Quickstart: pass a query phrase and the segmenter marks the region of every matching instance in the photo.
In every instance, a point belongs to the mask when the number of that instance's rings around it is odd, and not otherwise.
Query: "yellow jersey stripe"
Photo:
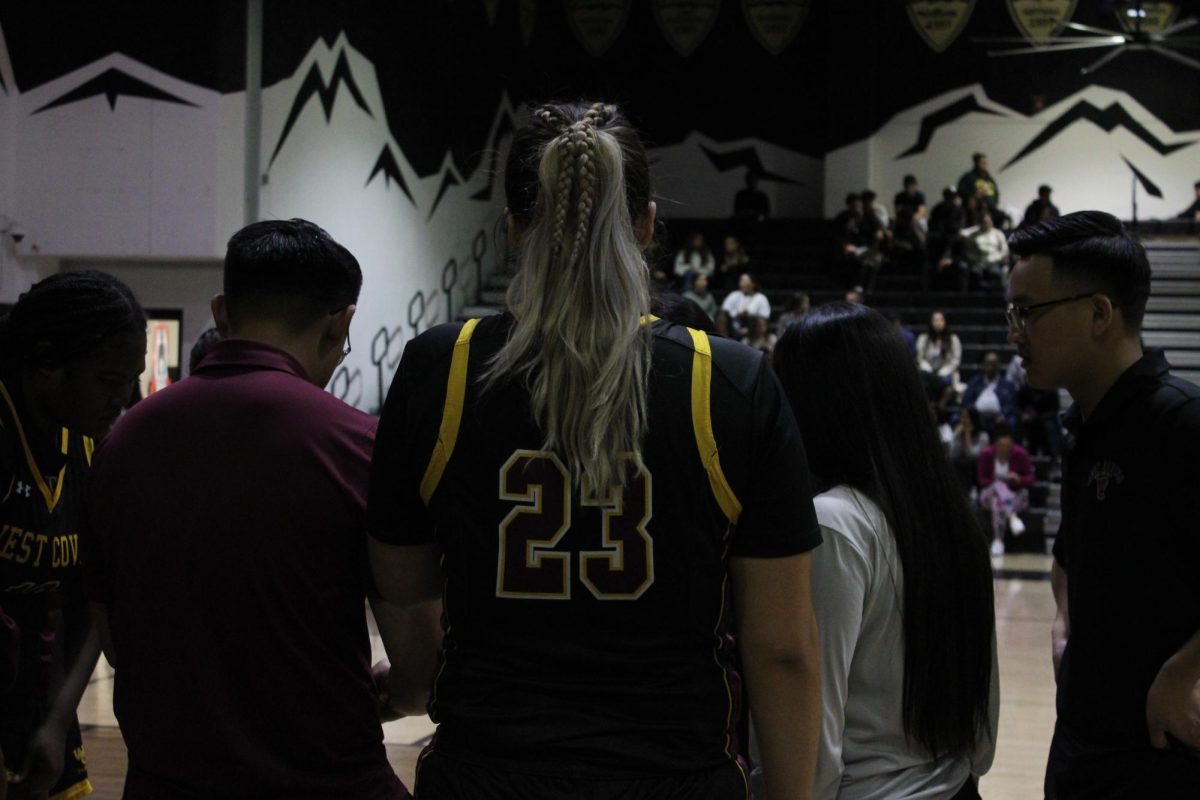
[[[66,464],[60,470],[53,493],[43,479],[42,473],[34,459],[14,404],[4,384],[0,381],[0,394],[8,406],[19,436],[29,469],[49,511],[53,511],[60,499],[65,476]],[[67,454],[68,433],[65,427],[62,431],[62,453]]]
[[[702,331],[688,328],[695,347],[691,386],[691,405],[694,433],[701,461],[708,476],[711,489],[726,518],[734,524],[740,515],[742,507],[721,469],[718,450],[711,419],[711,390],[712,368],[711,347],[707,334]]]
[[[465,322],[455,343],[451,361],[441,424],[430,460],[420,485],[420,496],[427,506],[436,489],[454,449],[461,420],[465,398],[470,339],[479,319],[470,319]]]

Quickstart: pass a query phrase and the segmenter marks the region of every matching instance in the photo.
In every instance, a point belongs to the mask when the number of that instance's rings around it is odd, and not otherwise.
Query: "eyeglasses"
[[[341,352],[337,363],[339,366],[352,351],[349,333],[347,330],[347,337],[343,348]],[[329,311],[330,316],[340,313],[345,310],[348,306],[342,306],[342,307]]]
[[[1028,320],[1034,311],[1059,305],[1094,296],[1097,292],[1085,292],[1066,297],[1023,306],[1010,303],[1006,306],[1005,314],[1009,330],[1019,336],[1025,332]]]

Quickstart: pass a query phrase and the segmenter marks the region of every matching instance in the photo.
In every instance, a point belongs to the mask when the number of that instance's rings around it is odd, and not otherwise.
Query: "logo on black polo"
[[[1120,467],[1114,461],[1106,460],[1095,465],[1089,474],[1088,485],[1096,484],[1096,497],[1098,501],[1105,501],[1111,482],[1123,483],[1125,477]]]
[[[22,481],[18,481],[16,485],[16,495],[27,498],[31,498],[32,489],[31,485]]]

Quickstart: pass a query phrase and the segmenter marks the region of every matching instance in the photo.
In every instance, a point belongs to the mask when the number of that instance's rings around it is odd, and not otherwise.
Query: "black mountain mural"
[[[898,159],[926,152],[929,145],[937,130],[946,125],[950,124],[971,113],[981,113],[998,115],[997,111],[981,106],[974,94],[965,96],[954,102],[942,108],[923,117],[918,135],[917,142],[897,157]]]
[[[444,172],[441,185],[430,210],[427,221],[431,220],[445,194],[450,187],[459,185],[461,181],[448,169]]]
[[[407,186],[397,162],[392,152],[390,145],[385,144],[367,180],[365,185],[369,185],[377,176],[382,174],[386,185],[390,187],[393,182],[398,186],[408,199],[415,204],[412,194]]]
[[[115,110],[116,101],[119,96],[139,97],[190,106],[198,108],[196,104],[171,94],[115,68],[110,68],[83,84],[32,112],[34,114],[100,95],[105,95],[111,110]]]
[[[317,64],[313,63],[294,99],[279,140],[272,154],[268,167],[274,162],[296,122],[311,98],[316,94],[321,102],[327,123],[330,121],[333,108],[340,86],[344,84],[359,107],[370,116],[374,117],[354,79],[344,49],[339,54],[328,84],[324,80]]]
[[[1081,120],[1091,122],[1105,131],[1110,132],[1119,127],[1123,127],[1157,152],[1164,156],[1195,143],[1192,141],[1169,145],[1163,143],[1129,114],[1120,104],[1114,103],[1102,110],[1086,101],[1080,101],[1073,106],[1048,125],[1030,142],[1000,169],[1005,169],[1041,148],[1074,123]]]
[[[487,185],[471,196],[471,199],[487,201],[491,199],[499,169],[498,161],[499,155],[499,145],[506,135],[510,134],[514,129],[514,125],[511,114],[505,113],[497,126],[495,134],[490,144],[491,155],[487,173],[488,177]]]
[[[757,151],[754,147],[747,147],[723,153],[719,153],[702,145],[700,148],[719,172],[726,172],[745,167],[749,175],[753,174],[761,180],[771,181],[788,184],[799,185],[797,181],[777,173],[773,173],[766,170]]]
[[[1154,183],[1131,162],[1124,155],[1122,158],[1133,173],[1139,182],[1148,194],[1157,198],[1163,198],[1163,194],[1160,188]]]

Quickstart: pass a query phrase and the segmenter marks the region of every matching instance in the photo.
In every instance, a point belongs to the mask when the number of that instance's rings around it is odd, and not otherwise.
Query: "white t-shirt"
[[[748,295],[736,289],[728,295],[722,304],[722,309],[735,318],[744,313],[770,319],[771,311],[770,303],[764,294],[757,292]]]

